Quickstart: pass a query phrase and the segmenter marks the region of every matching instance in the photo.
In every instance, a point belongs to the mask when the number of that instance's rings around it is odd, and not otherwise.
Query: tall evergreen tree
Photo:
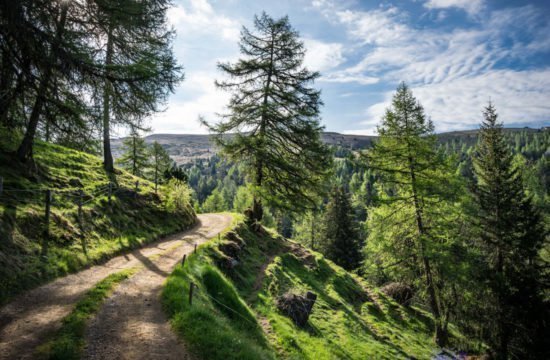
[[[101,122],[103,130],[103,144],[104,166],[107,171],[113,171],[113,162],[110,143],[110,129],[114,124],[143,129],[143,118],[157,111],[169,93],[173,91],[176,84],[183,79],[181,67],[177,65],[171,49],[171,43],[174,33],[167,28],[166,12],[172,0],[150,0],[146,1],[130,0],[96,0],[89,6],[90,22],[98,43],[106,42],[103,53],[103,83],[96,88],[96,101],[101,104]]]
[[[218,87],[233,93],[228,108],[230,113],[223,116],[223,120],[216,124],[205,123],[213,133],[217,134],[216,141],[231,159],[246,161],[255,187],[254,192],[253,213],[255,219],[261,220],[263,215],[262,200],[266,200],[274,207],[296,210],[303,210],[314,206],[314,194],[320,187],[328,171],[331,159],[328,149],[320,140],[321,128],[318,118],[321,103],[319,91],[310,87],[311,83],[320,75],[316,72],[311,72],[302,66],[305,52],[304,45],[298,38],[298,34],[291,26],[287,17],[276,20],[264,13],[254,21],[255,34],[244,27],[241,34],[240,49],[244,57],[233,64],[219,64],[219,68],[231,78],[227,81],[217,82]],[[234,136],[223,136],[233,132]]]
[[[145,140],[141,137],[136,129],[132,129],[130,136],[123,140],[123,154],[116,162],[136,176],[143,176],[144,172],[149,164],[149,154]]]
[[[157,191],[158,185],[161,181],[164,174],[171,169],[173,162],[168,153],[157,141],[154,141],[149,150],[150,152],[150,165],[152,172],[152,177],[155,184],[155,192]]]
[[[525,195],[520,174],[513,164],[513,156],[509,148],[493,104],[489,103],[483,112],[484,120],[481,125],[480,140],[474,162],[476,174],[479,180],[475,190],[480,213],[476,215],[482,232],[481,246],[486,256],[487,266],[486,275],[492,297],[492,305],[486,311],[486,340],[494,349],[498,359],[521,358],[544,358],[549,356],[548,346],[543,344],[548,338],[548,306],[543,306],[541,295],[542,261],[539,254],[545,240],[546,233],[539,214]]]
[[[332,191],[329,203],[328,203],[324,217],[324,224],[323,231],[321,235],[321,242],[324,253],[330,259],[347,270],[351,270],[355,269],[360,265],[361,259],[361,244],[358,237],[357,227],[354,222],[352,209],[349,196],[342,187],[335,187]]]
[[[402,82],[393,98],[391,108],[387,109],[380,126],[378,126],[379,139],[367,156],[369,166],[375,169],[381,176],[391,195],[385,199],[392,207],[385,220],[399,219],[394,225],[407,232],[401,236],[392,240],[397,242],[404,241],[407,257],[419,260],[413,266],[421,270],[424,277],[424,288],[427,294],[428,302],[435,319],[435,340],[438,345],[445,345],[447,337],[442,319],[442,307],[439,288],[436,283],[434,265],[434,247],[435,241],[434,234],[430,233],[431,222],[438,216],[436,212],[442,197],[442,177],[446,174],[445,163],[441,154],[437,150],[433,123],[426,118],[423,108],[406,85]]]

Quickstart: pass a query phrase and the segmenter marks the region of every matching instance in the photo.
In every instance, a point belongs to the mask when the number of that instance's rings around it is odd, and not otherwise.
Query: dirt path
[[[143,302],[146,297],[149,307],[158,306],[158,296],[154,297],[166,277],[185,251],[190,251],[195,243],[202,242],[229,226],[231,219],[230,215],[216,214],[199,215],[199,222],[193,229],[168,237],[160,241],[129,253],[112,259],[106,263],[57,280],[21,295],[0,310],[0,359],[31,359],[37,346],[44,342],[48,336],[60,327],[62,318],[69,314],[75,304],[88,290],[105,277],[120,270],[142,265],[143,269],[120,285],[129,293],[129,284],[136,282],[151,289],[157,287],[157,291],[151,291],[149,296],[139,297]],[[100,316],[116,302],[117,294],[113,298],[108,300]],[[91,344],[87,349],[87,356],[93,348],[95,337],[91,336]],[[131,325],[135,330],[139,330],[139,322]],[[166,326],[166,321],[156,323],[159,327]],[[125,356],[115,356],[114,358],[129,358]],[[112,358],[106,355],[100,358]],[[95,333],[90,330],[90,336]],[[163,333],[153,334],[157,336]]]
[[[86,347],[82,359],[187,359],[186,352],[182,344],[171,330],[169,322],[161,308],[160,295],[164,281],[183,255],[192,251],[194,242],[213,237],[221,230],[230,224],[231,219],[220,216],[219,220],[210,227],[202,226],[199,234],[194,236],[194,240],[177,249],[162,256],[130,278],[121,283],[110,298],[106,301],[96,317],[91,321],[86,333]]]

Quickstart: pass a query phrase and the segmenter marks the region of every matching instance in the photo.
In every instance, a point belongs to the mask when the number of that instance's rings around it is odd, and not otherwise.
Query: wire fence
[[[61,187],[57,188],[53,187],[41,187],[25,189],[14,187],[6,187],[4,178],[0,176],[0,205],[4,205],[7,209],[9,206],[15,207],[20,204],[33,204],[43,208],[44,220],[43,245],[43,253],[47,252],[47,243],[50,237],[50,222],[52,207],[65,210],[70,209],[76,209],[76,217],[79,228],[80,235],[83,236],[84,230],[83,211],[83,207],[89,206],[98,201],[106,199],[109,206],[112,204],[112,198],[123,190],[135,192],[136,197],[140,190],[139,181],[135,181],[135,186],[131,189],[122,187],[112,182],[105,183],[98,186],[86,187]]]

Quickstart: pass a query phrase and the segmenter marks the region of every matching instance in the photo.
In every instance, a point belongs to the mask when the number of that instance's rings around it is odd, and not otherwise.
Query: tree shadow
[[[16,226],[17,207],[16,202],[8,201],[5,206],[1,217],[0,226],[0,240],[5,241],[9,244],[13,244],[13,238]]]
[[[170,273],[162,270],[152,261],[141,253],[141,251],[135,251],[133,254],[146,268],[164,277],[166,277],[171,274]]]

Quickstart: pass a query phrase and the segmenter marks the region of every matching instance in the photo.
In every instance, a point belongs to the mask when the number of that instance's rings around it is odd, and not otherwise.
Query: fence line
[[[43,231],[44,237],[42,240],[42,253],[44,256],[47,252],[50,233],[50,222],[51,208],[56,205],[61,205],[62,198],[69,199],[69,203],[77,207],[77,214],[76,214],[79,230],[82,237],[84,226],[82,208],[87,205],[101,198],[108,197],[108,206],[112,206],[111,197],[120,191],[125,188],[116,185],[115,183],[111,182],[95,187],[83,188],[44,188],[28,189],[6,188],[4,178],[0,175],[0,202],[3,195],[13,194],[5,202],[13,201],[18,202],[24,202],[39,203],[43,202],[44,206],[44,226]],[[136,197],[139,190],[139,181],[135,185]],[[26,195],[18,198],[17,194]],[[133,190],[131,186],[128,190]]]

